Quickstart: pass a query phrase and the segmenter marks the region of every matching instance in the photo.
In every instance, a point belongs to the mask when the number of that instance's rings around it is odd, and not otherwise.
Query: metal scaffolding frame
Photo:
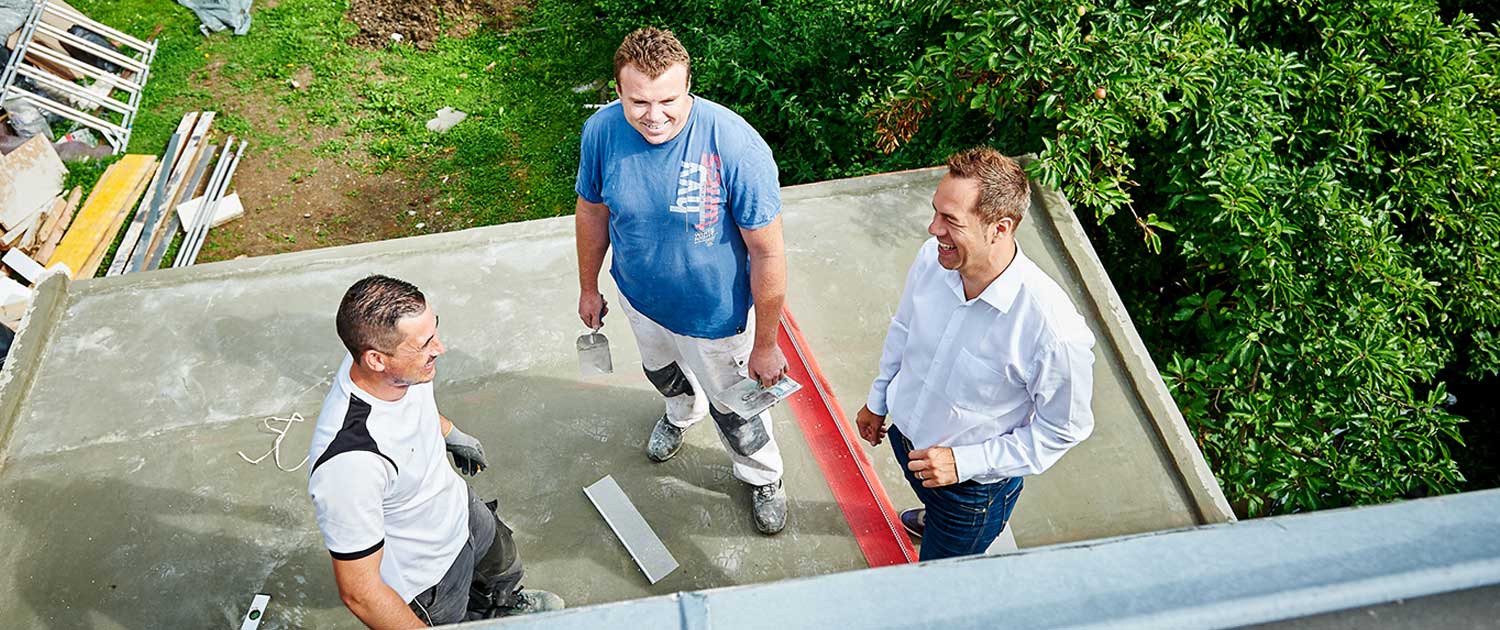
[[[132,127],[157,49],[156,40],[143,41],[93,20],[63,2],[52,0],[38,0],[21,29],[19,39],[0,79],[0,104],[16,98],[25,99],[43,110],[78,123],[99,133],[118,155],[128,148]],[[52,40],[120,67],[120,72],[110,72],[73,57],[65,51],[52,48],[43,40]],[[62,24],[78,25],[116,43],[131,54],[113,50],[69,32]],[[47,70],[46,66],[59,67],[95,81],[92,89]],[[66,95],[69,102],[61,101],[48,94],[21,88],[14,84],[21,76],[55,94]],[[124,100],[115,97],[116,90],[124,93]],[[79,106],[92,110],[104,110],[90,113]]]

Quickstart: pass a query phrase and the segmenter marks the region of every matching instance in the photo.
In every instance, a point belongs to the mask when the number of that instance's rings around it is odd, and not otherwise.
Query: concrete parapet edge
[[[1235,521],[1236,517],[1175,402],[1171,397],[1158,370],[1090,241],[1066,198],[1057,191],[1032,184],[1032,208],[1043,210],[1042,216],[1058,234],[1058,241],[1085,287],[1103,331],[1111,337],[1122,361],[1128,366],[1129,381],[1161,439],[1176,464],[1185,488],[1191,496],[1201,524]],[[1028,155],[1017,158],[1023,165],[1033,161],[1034,156]]]
[[[341,268],[394,254],[460,246],[467,243],[481,244],[531,236],[555,236],[572,229],[573,216],[564,216],[507,224],[504,238],[491,226],[482,226],[456,231],[306,250],[273,255],[196,264],[185,268],[163,269],[103,278],[93,278],[79,281],[72,291],[79,296],[93,296],[117,292],[156,289],[204,281],[211,281],[256,275],[278,274],[304,270],[310,267]],[[377,273],[380,269],[372,268],[370,273]]]
[[[43,279],[37,288],[32,302],[25,313],[3,369],[0,373],[0,468],[4,465],[11,435],[22,407],[35,380],[38,364],[55,327],[66,309],[70,282],[66,274],[52,273]]]
[[[994,556],[976,556],[681,593],[499,620],[470,622],[466,628],[528,628],[554,630],[619,626],[698,629],[859,627],[864,628],[991,628],[999,618],[1016,627],[1117,628],[1237,628],[1500,584],[1500,548],[1494,544],[1500,489],[1394,503],[1219,524],[1031,548]]]

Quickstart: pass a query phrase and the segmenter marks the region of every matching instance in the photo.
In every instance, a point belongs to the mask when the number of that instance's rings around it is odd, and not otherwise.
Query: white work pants
[[[676,362],[691,386],[693,392],[664,399],[669,423],[686,430],[710,415],[710,403],[714,409],[715,426],[722,444],[732,460],[734,476],[749,485],[764,485],[780,480],[784,469],[783,461],[773,435],[771,416],[766,411],[751,419],[741,419],[715,400],[721,391],[747,376],[747,364],[754,340],[753,316],[744,333],[725,338],[707,339],[684,336],[672,332],[639,313],[622,294],[620,300],[637,342],[645,370],[654,373]]]

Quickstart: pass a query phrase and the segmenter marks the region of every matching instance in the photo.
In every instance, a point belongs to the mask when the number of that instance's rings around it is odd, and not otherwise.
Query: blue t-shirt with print
[[[614,251],[610,272],[622,293],[638,311],[675,334],[701,338],[725,338],[744,331],[751,302],[748,251],[738,228],[757,229],[772,223],[781,208],[777,171],[769,146],[740,115],[695,95],[687,123],[674,139],[659,145],[649,144],[627,121],[619,100],[600,109],[584,124],[576,192],[584,200],[609,206],[609,238]]]

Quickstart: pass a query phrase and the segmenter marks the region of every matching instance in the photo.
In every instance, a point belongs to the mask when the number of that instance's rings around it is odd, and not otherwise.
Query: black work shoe
[[[682,443],[683,429],[676,427],[669,422],[665,412],[655,424],[648,440],[647,449],[648,458],[655,462],[665,462],[675,455]]]
[[[752,504],[752,512],[757,529],[762,533],[768,535],[773,535],[781,531],[785,526],[787,514],[787,498],[780,479],[770,484],[753,487]]]
[[[910,508],[899,513],[899,519],[908,534],[914,538],[921,538],[925,527],[925,508]]]

